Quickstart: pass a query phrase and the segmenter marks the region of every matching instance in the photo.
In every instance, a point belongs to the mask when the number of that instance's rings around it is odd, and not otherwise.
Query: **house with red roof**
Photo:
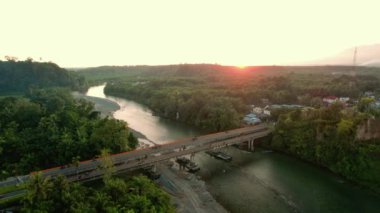
[[[323,103],[327,105],[330,105],[340,100],[339,99],[339,98],[335,96],[328,96],[323,98]]]

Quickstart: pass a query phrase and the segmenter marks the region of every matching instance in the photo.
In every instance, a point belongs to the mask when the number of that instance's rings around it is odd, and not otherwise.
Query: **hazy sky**
[[[2,0],[0,8],[0,57],[7,55],[16,56],[23,59],[29,56],[35,59],[41,57],[45,61],[53,61],[64,67],[74,67],[108,65],[161,64],[188,63],[216,63],[230,65],[260,65],[285,64],[328,56],[357,45],[380,43],[379,11],[380,1],[376,0],[249,0],[138,0],[134,1],[90,0],[32,0]]]

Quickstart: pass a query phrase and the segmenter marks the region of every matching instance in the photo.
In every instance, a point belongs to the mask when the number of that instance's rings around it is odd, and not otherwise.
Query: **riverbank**
[[[111,100],[104,98],[89,96],[76,92],[72,92],[73,96],[78,99],[83,99],[88,101],[94,104],[94,108],[96,112],[97,111],[101,113],[101,117],[113,117],[114,112],[120,109],[120,106],[115,102]],[[156,145],[156,143],[148,139],[145,135],[138,131],[128,126],[127,126],[134,136],[138,138],[139,142],[138,147],[138,149],[144,148]]]
[[[72,95],[77,99],[83,99],[88,101],[94,104],[94,110],[100,112],[102,117],[108,117],[106,116],[112,117],[112,114],[116,111],[120,109],[120,107],[117,103],[107,99],[98,97],[88,96],[78,92],[73,92]]]
[[[158,181],[159,185],[167,192],[169,193],[176,208],[177,212],[182,213],[225,213],[227,212],[213,197],[207,189],[206,185],[204,181],[200,179],[200,177],[195,174],[189,173],[183,170],[179,170],[179,167],[171,161],[157,165],[157,170],[161,173],[161,177]]]
[[[312,139],[310,135],[315,133],[306,130],[300,131],[295,131],[296,128],[289,127],[281,131],[286,132],[294,131],[294,134],[289,134],[284,140],[277,140],[271,148],[276,148],[276,146],[283,146],[284,149],[288,149],[288,153],[293,153],[292,157],[297,157],[299,160],[311,162],[316,166],[320,166],[321,165],[329,169],[330,171],[343,177],[347,180],[371,189],[378,193],[380,185],[379,184],[380,176],[376,170],[376,165],[380,164],[374,157],[369,158],[371,152],[365,150],[371,150],[370,145],[363,148],[359,145],[351,146],[344,142],[345,141],[340,139],[340,143],[327,142],[319,143]],[[336,141],[333,136],[329,136],[325,141]],[[143,105],[142,108],[147,108],[150,110],[148,106],[154,107],[151,105]],[[147,128],[153,127],[150,125],[138,125]],[[130,114],[125,113],[123,116],[126,118],[130,117]],[[297,135],[301,136],[301,141],[298,141]],[[126,103],[134,102],[127,99]],[[150,133],[150,130],[143,129],[146,132]],[[277,138],[281,138],[279,134],[276,134]],[[179,119],[178,121],[183,123],[183,120]],[[308,143],[309,139],[314,142]],[[302,146],[298,146],[297,143],[302,144]],[[333,126],[331,126],[332,129],[337,129]],[[118,98],[118,100],[122,100],[124,98]],[[293,138],[292,140],[286,139],[287,138]],[[160,116],[151,116],[155,118]],[[134,104],[138,107],[139,104]],[[177,120],[173,119],[174,123]]]
[[[275,147],[265,144],[261,144],[261,147],[265,149],[269,149],[279,154],[287,156],[298,160],[313,167],[317,168],[336,177],[337,178],[341,179],[341,183],[346,182],[354,186],[362,189],[363,190],[367,190],[374,194],[373,195],[378,197],[380,201],[380,185],[363,181],[364,180],[358,180],[350,179],[341,174],[338,173],[328,166],[309,160],[305,159],[298,155],[284,151],[285,150],[276,149]],[[380,158],[376,161],[372,162],[373,166],[373,168],[380,168]],[[375,174],[378,171],[374,171]],[[380,176],[380,171],[379,174]]]
[[[194,161],[200,166],[201,170],[197,172],[196,179],[200,177],[205,184],[205,188],[212,196],[226,211],[243,213],[260,212],[264,213],[271,212],[329,212],[333,213],[338,212],[377,212],[380,207],[379,198],[368,192],[326,171],[293,157],[275,152],[257,150],[253,153],[237,149],[233,147],[228,147],[222,150],[234,159],[229,163],[213,158],[202,152],[196,154]],[[131,126],[140,131],[149,138],[160,144],[164,144],[169,141],[192,137],[203,134],[190,126],[184,125],[152,115],[152,111],[147,107],[133,101],[114,97],[106,97],[110,100],[117,102],[122,108],[113,114],[117,119],[127,120]],[[92,93],[99,97],[105,97],[103,91],[104,86],[94,88],[99,93]],[[172,197],[174,203],[185,203],[190,201],[186,198],[179,200],[178,195]],[[194,207],[190,207],[190,212],[194,212]],[[186,177],[179,175],[183,179],[187,181]],[[179,187],[184,183],[179,182]],[[166,173],[166,169],[162,173]]]
[[[205,182],[195,175],[184,171],[180,171],[172,162],[168,164],[158,164],[158,170],[161,174],[158,184],[170,195],[172,201],[176,208],[177,212],[182,213],[207,213],[212,212],[219,213],[219,212],[223,213],[227,212],[222,205],[219,204],[208,191]],[[120,109],[120,107],[117,103],[102,97],[94,97],[81,94],[83,96],[77,95],[77,97],[85,98],[87,100],[95,102],[95,110],[113,116],[116,111]],[[158,144],[151,140],[142,133],[128,126],[129,129],[139,141],[138,149],[144,148]],[[113,102],[113,106],[117,105],[119,107],[109,107],[110,102]]]

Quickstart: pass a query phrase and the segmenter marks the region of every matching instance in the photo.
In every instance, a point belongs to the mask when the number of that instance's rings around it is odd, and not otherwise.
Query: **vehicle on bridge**
[[[186,155],[225,146],[229,146],[235,144],[242,143],[269,135],[271,131],[266,125],[253,126],[229,130],[224,132],[219,132],[175,141],[153,147],[149,147],[136,150],[128,151],[110,155],[110,158],[114,164],[115,169],[115,173],[119,173],[134,170],[167,160],[177,158],[176,162],[191,172],[194,172],[200,169],[194,162],[190,164],[191,160],[179,157]],[[67,177],[69,182],[76,181],[86,181],[101,178],[104,173],[102,166],[103,157],[98,157],[92,159],[81,161],[74,165],[68,164],[33,172],[28,175],[16,177],[12,177],[0,182],[0,188],[8,186],[14,186],[21,182],[25,182],[29,180],[31,176],[37,173],[41,173],[45,177],[55,178],[59,175],[63,175]],[[208,152],[213,154],[216,158],[227,161],[231,161],[232,157],[220,152]],[[189,165],[185,167],[188,163]]]

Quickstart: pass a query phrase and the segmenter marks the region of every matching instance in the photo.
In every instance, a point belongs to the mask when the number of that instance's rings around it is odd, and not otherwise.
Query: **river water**
[[[223,150],[233,157],[233,161],[228,163],[214,159],[203,153],[196,154],[195,160],[201,167],[199,174],[206,183],[209,191],[215,198],[219,202],[229,211],[239,213],[264,212],[305,212],[309,213],[318,212],[322,213],[329,212],[350,212],[355,213],[360,212],[380,212],[380,199],[369,191],[358,187],[322,169],[289,156],[265,150],[259,150],[253,153],[230,147]],[[175,140],[202,134],[202,132],[194,128],[172,121],[165,120],[153,115],[151,110],[144,106],[133,101],[104,95],[104,85],[89,88],[87,95],[104,98],[117,102],[121,108],[113,114],[115,118],[127,121],[130,127],[142,133],[149,139],[157,143],[164,143]]]

